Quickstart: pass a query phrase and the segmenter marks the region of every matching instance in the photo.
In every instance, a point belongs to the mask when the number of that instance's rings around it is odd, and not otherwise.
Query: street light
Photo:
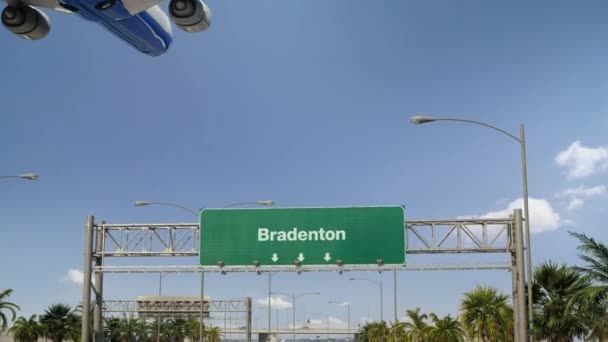
[[[22,174],[6,176],[0,176],[0,179],[13,178],[17,178],[29,180],[35,180],[39,177],[37,174],[31,173],[25,173],[27,174]]]
[[[383,288],[382,277],[380,277],[380,282],[375,281],[370,279],[364,278],[349,278],[349,280],[361,280],[371,282],[379,286],[380,290],[380,313],[381,323],[383,320]]]
[[[296,305],[295,305],[297,297],[305,295],[320,295],[320,292],[311,292],[301,293],[296,295],[295,293],[290,295],[285,293],[277,292],[271,292],[274,294],[284,295],[293,297],[292,298],[292,309],[293,317],[292,315],[293,324],[292,328],[293,332],[293,341],[295,342],[296,326],[295,328],[296,318]]]
[[[139,201],[135,201],[134,204],[135,206],[140,207],[150,205],[163,205],[177,207],[184,210],[189,212],[197,216],[200,213],[193,210],[183,206],[177,204],[171,203],[161,202]],[[250,204],[254,204],[268,206],[272,206],[276,203],[271,200],[260,200],[262,201],[248,202],[243,202],[235,203],[228,205],[222,208],[227,208],[242,205]]]
[[[159,302],[163,303],[162,302],[162,278],[171,273],[165,273],[161,271],[159,274]],[[161,341],[160,340],[160,333],[161,327],[160,312],[157,321],[157,342]]]
[[[343,306],[347,306],[348,310],[348,334],[350,337],[350,324],[351,320],[350,315],[351,303],[349,302],[344,302],[332,301],[327,302],[330,304],[337,304]]]
[[[171,203],[160,202],[140,201],[135,201],[134,204],[137,207],[139,207],[151,205],[163,205],[176,207],[182,209],[191,213],[196,216],[200,215],[199,214],[199,213],[193,210],[183,206]]]
[[[235,203],[224,207],[225,208],[227,208],[241,205],[254,204],[266,206],[272,206],[276,203],[274,201],[270,200],[260,200],[262,201],[248,202]]]
[[[427,116],[414,116],[409,119],[414,124],[422,124],[437,121],[449,121],[462,122],[484,126],[499,132],[515,140],[520,144],[521,162],[521,166],[523,189],[524,208],[527,246],[526,251],[526,266],[528,270],[527,274],[528,300],[528,332],[531,341],[533,341],[533,337],[531,333],[533,325],[533,316],[532,281],[531,250],[530,227],[530,221],[528,201],[527,167],[526,158],[525,133],[524,125],[520,123],[520,133],[519,138],[504,130],[488,124],[472,120],[452,118],[438,118]]]
[[[186,207],[177,204],[164,202],[139,201],[139,200],[134,202],[134,205],[137,207],[152,205],[160,205],[171,206],[176,207],[191,213],[198,217],[200,213]],[[200,333],[200,340],[203,341],[204,307],[204,273],[205,272],[201,271],[201,306],[200,319],[201,321],[199,335]],[[267,200],[262,201],[252,202],[237,203],[231,204],[226,207],[233,206],[242,204],[246,204],[253,203],[251,204],[269,205],[273,205],[275,201]],[[162,280],[162,274],[161,277]]]

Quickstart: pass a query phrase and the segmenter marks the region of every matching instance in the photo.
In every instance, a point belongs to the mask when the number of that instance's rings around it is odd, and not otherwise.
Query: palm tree
[[[577,247],[578,250],[582,252],[579,256],[583,261],[587,263],[586,267],[576,267],[574,268],[588,275],[593,279],[605,287],[608,287],[608,246],[605,245],[581,233],[569,232],[569,234],[577,238],[582,244]]]
[[[416,342],[421,342],[426,341],[429,329],[429,325],[424,321],[429,317],[425,314],[420,314],[420,308],[418,307],[413,310],[407,310],[406,313],[410,321],[405,323],[405,327],[407,331],[407,335],[411,338],[411,341]]]
[[[496,289],[492,287],[477,286],[473,291],[465,293],[460,307],[461,313],[460,318],[465,331],[471,339],[477,339],[484,342],[489,341],[511,341],[513,338],[513,330],[512,309],[508,303],[508,296],[501,293]]]
[[[408,335],[406,329],[406,323],[404,322],[395,322],[397,323],[392,323],[390,328],[389,329],[389,341],[394,342],[411,342],[411,340]]]
[[[13,336],[14,340],[18,342],[36,342],[41,335],[42,337],[43,331],[42,327],[37,321],[37,315],[32,315],[28,320],[23,317],[19,317],[12,327],[8,330]]]
[[[49,307],[40,318],[40,323],[46,327],[46,335],[54,342],[61,342],[69,338],[70,339],[77,342],[80,338],[79,334],[80,330],[80,316],[76,315],[68,305],[62,304],[54,304]]]
[[[581,338],[587,335],[588,329],[596,319],[598,306],[582,305],[591,284],[591,279],[585,276],[577,269],[563,265],[559,266],[552,262],[545,262],[534,270],[534,280],[539,289],[540,294],[537,299],[535,305],[540,317],[536,322],[536,333],[538,337],[553,342],[571,341],[576,337]],[[596,334],[601,333],[597,329]]]
[[[220,328],[211,326],[206,331],[206,337],[208,342],[219,342],[221,337]]]
[[[110,317],[112,318],[108,318],[105,320],[105,324],[104,331],[105,339],[111,342],[118,342],[120,341],[120,337],[121,319],[114,317]]]
[[[166,326],[166,330],[164,332],[169,342],[182,342],[187,335],[187,330],[186,321],[182,319],[176,319],[174,320],[169,320],[165,322]]]
[[[200,332],[200,327],[201,325],[199,321],[194,319],[191,319],[186,322],[186,334],[189,340],[193,342],[199,342],[201,339]],[[204,328],[204,324],[203,327],[203,338],[205,333]]]
[[[585,263],[584,267],[577,266],[573,267],[594,281],[583,291],[579,294],[578,299],[579,304],[582,310],[586,311],[590,314],[588,328],[590,331],[590,337],[599,339],[601,341],[608,339],[608,246],[598,241],[581,233],[569,232],[571,236],[576,238],[582,243],[576,248],[582,252],[578,255]]]
[[[163,340],[164,330],[162,329],[166,329],[166,325],[164,324],[163,323],[162,318],[156,318],[152,319],[145,322],[145,325],[147,333],[148,340],[151,341],[155,342],[158,340]],[[160,338],[159,335],[159,319],[160,321]]]
[[[133,342],[140,341],[144,340],[147,336],[147,332],[146,325],[144,321],[139,319],[130,317],[120,320],[119,333],[120,338],[124,342]]]
[[[371,323],[367,322],[364,326],[360,326],[358,331],[357,332],[360,341],[363,342],[368,342],[367,336],[369,335],[369,331],[371,326]]]
[[[380,322],[374,322],[370,323],[370,328],[369,326],[367,338],[369,342],[382,342],[389,341],[389,330],[387,326],[385,320]]]
[[[588,318],[590,318],[589,323],[587,326],[589,333],[587,337],[586,336],[587,340],[595,341],[596,340],[600,342],[608,341],[608,311],[607,304],[603,302],[603,304],[595,306],[592,312],[589,314]]]
[[[7,311],[11,313],[12,317],[11,322],[15,320],[16,316],[16,310],[20,310],[19,306],[13,303],[6,301],[5,299],[10,296],[13,290],[12,289],[8,289],[0,292],[0,332],[3,332],[7,328],[9,320],[6,314],[2,311]]]
[[[429,339],[427,340],[430,342],[459,342],[464,341],[464,337],[465,333],[460,322],[459,323],[458,317],[454,320],[449,314],[440,320],[438,316],[431,312],[430,316],[435,326],[430,327],[428,334]]]

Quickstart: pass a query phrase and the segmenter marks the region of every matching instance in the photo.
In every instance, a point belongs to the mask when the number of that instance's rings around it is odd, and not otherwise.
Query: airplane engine
[[[211,11],[202,0],[171,0],[169,6],[169,12],[173,23],[181,29],[187,32],[198,32],[206,30],[209,26],[211,22]]]
[[[14,6],[9,5],[2,10],[1,20],[3,25],[9,30],[15,34],[20,36],[26,39],[33,40],[44,38],[50,31],[50,20],[46,14],[32,7],[21,4],[20,5]]]

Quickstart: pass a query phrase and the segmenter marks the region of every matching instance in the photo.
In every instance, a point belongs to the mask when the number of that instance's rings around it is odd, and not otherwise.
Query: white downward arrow
[[[299,253],[298,260],[301,262],[305,259],[303,253]]]
[[[331,259],[330,253],[325,253],[324,260],[327,262],[329,262]]]
[[[273,255],[271,259],[272,261],[276,263],[279,259],[276,253],[273,253]]]

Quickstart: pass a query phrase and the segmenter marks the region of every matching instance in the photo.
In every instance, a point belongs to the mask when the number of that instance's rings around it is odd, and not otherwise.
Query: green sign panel
[[[254,209],[205,209],[200,214],[200,265],[217,265],[220,261],[226,266],[252,266],[255,261],[259,262],[261,267],[276,265],[294,265],[298,259],[302,265],[335,265],[339,259],[345,265],[375,265],[380,258],[384,264],[403,264],[405,260],[405,208],[398,206],[386,207],[292,208]]]

